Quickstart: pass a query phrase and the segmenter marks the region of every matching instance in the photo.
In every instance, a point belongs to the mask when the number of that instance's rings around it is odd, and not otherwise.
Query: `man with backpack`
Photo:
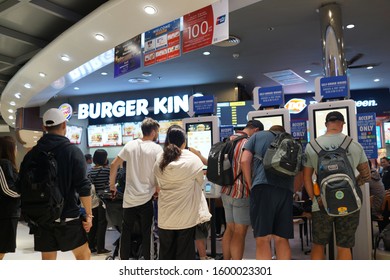
[[[86,164],[84,156],[80,149],[74,145],[65,137],[66,131],[66,120],[62,111],[53,107],[43,114],[43,127],[46,132],[33,149],[27,153],[21,164],[18,185],[21,194],[22,214],[29,223],[31,231],[34,235],[34,251],[40,251],[43,260],[53,260],[57,258],[57,251],[71,251],[77,260],[86,260],[91,258],[87,240],[87,235],[92,225],[91,192],[91,184],[86,175]],[[80,199],[85,209],[85,217],[80,215]]]
[[[333,111],[327,114],[325,124],[327,129],[325,135],[321,136],[316,139],[306,147],[306,161],[304,164],[304,182],[306,190],[312,202],[313,242],[311,253],[311,259],[324,259],[324,249],[333,236],[333,225],[334,223],[337,251],[337,259],[345,260],[352,259],[351,249],[355,243],[355,233],[357,229],[359,221],[359,217],[362,194],[360,187],[370,179],[370,172],[367,158],[361,145],[342,133],[343,127],[345,123],[343,115],[339,112]],[[313,184],[312,177],[315,170],[317,177],[317,182]],[[355,168],[360,173],[355,179]]]
[[[240,164],[243,148],[249,137],[259,131],[262,131],[264,128],[263,124],[257,120],[250,120],[242,131],[239,131],[230,137],[231,142],[238,137],[242,137],[235,145],[232,163],[234,182],[232,186],[222,186],[221,196],[225,213],[226,222],[227,224],[222,241],[222,249],[224,259],[229,260],[229,259],[238,260],[242,259],[245,246],[245,242],[248,226],[250,225],[249,208],[249,202],[250,186],[246,184],[243,178]]]
[[[276,134],[286,132],[282,126],[272,126],[269,131],[262,131],[258,132],[248,139],[245,145],[241,160],[241,167],[246,184],[251,187],[250,198],[250,218],[256,243],[256,259],[261,259],[268,260],[272,259],[271,240],[275,241],[276,256],[278,260],[284,260],[291,259],[291,250],[288,239],[293,238],[293,220],[292,211],[293,207],[294,177],[287,175],[283,176],[278,174],[266,171],[264,165],[263,159],[271,144],[275,140]]]

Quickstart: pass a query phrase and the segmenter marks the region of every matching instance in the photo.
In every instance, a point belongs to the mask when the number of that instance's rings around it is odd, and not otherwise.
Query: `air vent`
[[[148,83],[151,82],[147,79],[141,78],[132,78],[128,80],[130,83],[142,83],[140,84],[144,83]]]
[[[229,38],[223,41],[217,43],[213,45],[223,47],[230,47],[238,45],[240,43],[240,39],[238,37],[231,35],[230,34]]]

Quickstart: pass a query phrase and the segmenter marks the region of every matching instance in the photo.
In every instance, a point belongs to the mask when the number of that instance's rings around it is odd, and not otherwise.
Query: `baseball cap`
[[[44,113],[43,118],[43,125],[47,127],[55,126],[60,124],[66,121],[66,119],[62,111],[56,108],[51,108]]]
[[[254,128],[258,128],[260,131],[264,130],[264,126],[260,121],[256,120],[249,120],[247,124],[247,126],[250,126]]]
[[[340,112],[336,111],[331,111],[333,112],[328,113],[326,117],[326,122],[335,121],[340,121],[345,122],[344,117]]]

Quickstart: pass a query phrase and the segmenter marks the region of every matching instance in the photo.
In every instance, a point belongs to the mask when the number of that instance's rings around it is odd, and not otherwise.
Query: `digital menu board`
[[[127,122],[122,124],[122,128],[123,144],[125,144],[135,139],[142,138],[143,136],[141,126],[142,122]]]
[[[166,135],[168,128],[173,125],[178,125],[182,127],[182,120],[161,120],[163,121],[159,121],[159,125],[160,125],[158,141],[161,144],[165,143]]]
[[[67,125],[66,130],[66,134],[65,136],[69,139],[71,143],[75,144],[79,144],[81,143],[81,139],[83,130],[83,128],[81,127],[69,125]]]
[[[121,124],[108,124],[104,125],[94,125],[88,126],[88,147],[101,147],[118,146],[122,146],[122,137]]]
[[[245,127],[248,121],[247,116],[249,112],[254,110],[253,105],[253,101],[237,101],[235,102],[223,102],[217,103],[217,115],[220,119],[221,125],[232,125],[235,127]]]
[[[390,122],[384,122],[383,127],[384,125],[384,132],[385,144],[390,144]]]

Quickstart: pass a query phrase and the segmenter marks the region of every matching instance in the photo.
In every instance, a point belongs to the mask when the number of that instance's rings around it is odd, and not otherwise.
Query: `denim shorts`
[[[225,194],[221,194],[221,196],[225,213],[226,224],[227,223],[232,223],[246,225],[250,225],[250,199],[248,198],[232,198],[232,197]]]

